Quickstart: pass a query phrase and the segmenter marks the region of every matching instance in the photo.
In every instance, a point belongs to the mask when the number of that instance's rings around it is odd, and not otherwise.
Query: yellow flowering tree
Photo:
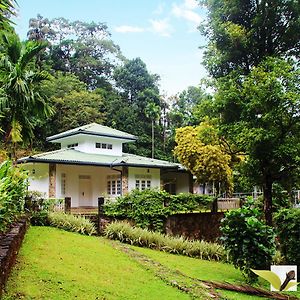
[[[176,129],[175,141],[177,145],[174,149],[174,153],[180,163],[188,169],[194,175],[195,175],[199,183],[215,183],[216,188],[218,193],[224,190],[229,193],[231,193],[233,189],[231,162],[231,156],[226,153],[226,149],[217,134],[216,128],[207,121],[203,121],[200,125],[195,127],[189,126]],[[221,191],[219,188],[220,185]]]

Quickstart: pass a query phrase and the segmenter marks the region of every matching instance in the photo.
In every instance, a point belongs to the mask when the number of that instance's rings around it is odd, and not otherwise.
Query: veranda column
[[[56,164],[52,163],[50,163],[49,166],[49,198],[55,198],[56,196]]]
[[[126,195],[124,194],[128,193],[128,167],[124,167],[126,166],[122,167],[122,195]]]

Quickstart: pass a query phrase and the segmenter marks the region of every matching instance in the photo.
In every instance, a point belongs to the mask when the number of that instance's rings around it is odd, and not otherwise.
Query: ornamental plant
[[[221,239],[225,248],[228,252],[230,261],[233,263],[236,268],[240,269],[248,281],[253,283],[253,282],[257,281],[257,276],[249,269],[269,269],[273,256],[275,253],[275,234],[273,228],[266,225],[262,219],[262,211],[255,207],[253,199],[249,199],[242,208],[230,211],[225,214],[225,218],[222,220],[221,227],[222,236]]]
[[[184,193],[176,195],[171,195],[166,192],[153,189],[148,189],[143,191],[135,190],[122,197],[118,197],[116,201],[105,205],[104,210],[106,215],[118,218],[119,219],[130,219],[134,221],[137,226],[157,231],[162,231],[165,220],[170,215],[177,213],[182,213],[205,210],[210,210],[213,202],[213,198],[206,195],[195,195]]]
[[[183,237],[174,237],[133,226],[125,222],[115,222],[108,225],[105,229],[105,234],[107,238],[142,247],[146,247],[174,254],[178,254],[208,260],[226,261],[227,257],[226,252],[223,246],[216,243],[212,243],[200,240],[189,240]]]
[[[12,223],[23,213],[25,196],[27,189],[27,175],[25,171],[18,167],[13,165],[12,161],[4,161],[0,166],[0,233],[5,232]]]
[[[299,272],[300,262],[299,242],[300,240],[300,209],[292,208],[294,209],[282,209],[275,215],[275,219],[276,227],[280,245],[280,249],[284,257],[284,262],[287,264],[298,265],[298,276],[300,276]]]

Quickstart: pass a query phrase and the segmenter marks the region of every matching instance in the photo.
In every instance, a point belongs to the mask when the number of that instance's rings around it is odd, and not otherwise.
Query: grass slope
[[[165,284],[123,253],[113,249],[105,239],[94,237],[89,237],[63,231],[58,229],[46,227],[31,227],[26,236],[18,258],[18,262],[8,282],[3,299],[88,299],[189,299],[188,295]]]
[[[186,275],[194,278],[198,278],[203,280],[207,280],[223,282],[227,282],[239,285],[245,284],[245,280],[240,271],[239,271],[232,266],[234,265],[211,261],[196,259],[184,256],[172,255],[162,252],[140,247],[130,246],[135,250],[162,264],[171,269],[180,271]],[[261,300],[266,298],[229,291],[221,290],[219,292],[225,299],[250,300]],[[269,284],[264,280],[259,280],[259,284],[261,288],[269,289]],[[296,292],[290,292],[285,294],[300,297],[300,291]]]

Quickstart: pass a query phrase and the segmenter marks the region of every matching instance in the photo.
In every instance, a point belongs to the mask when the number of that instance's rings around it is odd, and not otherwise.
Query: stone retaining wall
[[[203,240],[208,241],[215,241],[221,236],[220,227],[221,220],[224,216],[224,212],[218,212],[214,213],[209,212],[205,213],[189,213],[179,214],[173,215],[168,217],[165,224],[165,232],[170,235],[181,236],[191,239]]]
[[[5,234],[0,235],[0,299],[1,297],[2,291],[6,283],[11,270],[14,264],[25,234],[28,226],[27,219],[25,218],[13,224],[10,230]]]

